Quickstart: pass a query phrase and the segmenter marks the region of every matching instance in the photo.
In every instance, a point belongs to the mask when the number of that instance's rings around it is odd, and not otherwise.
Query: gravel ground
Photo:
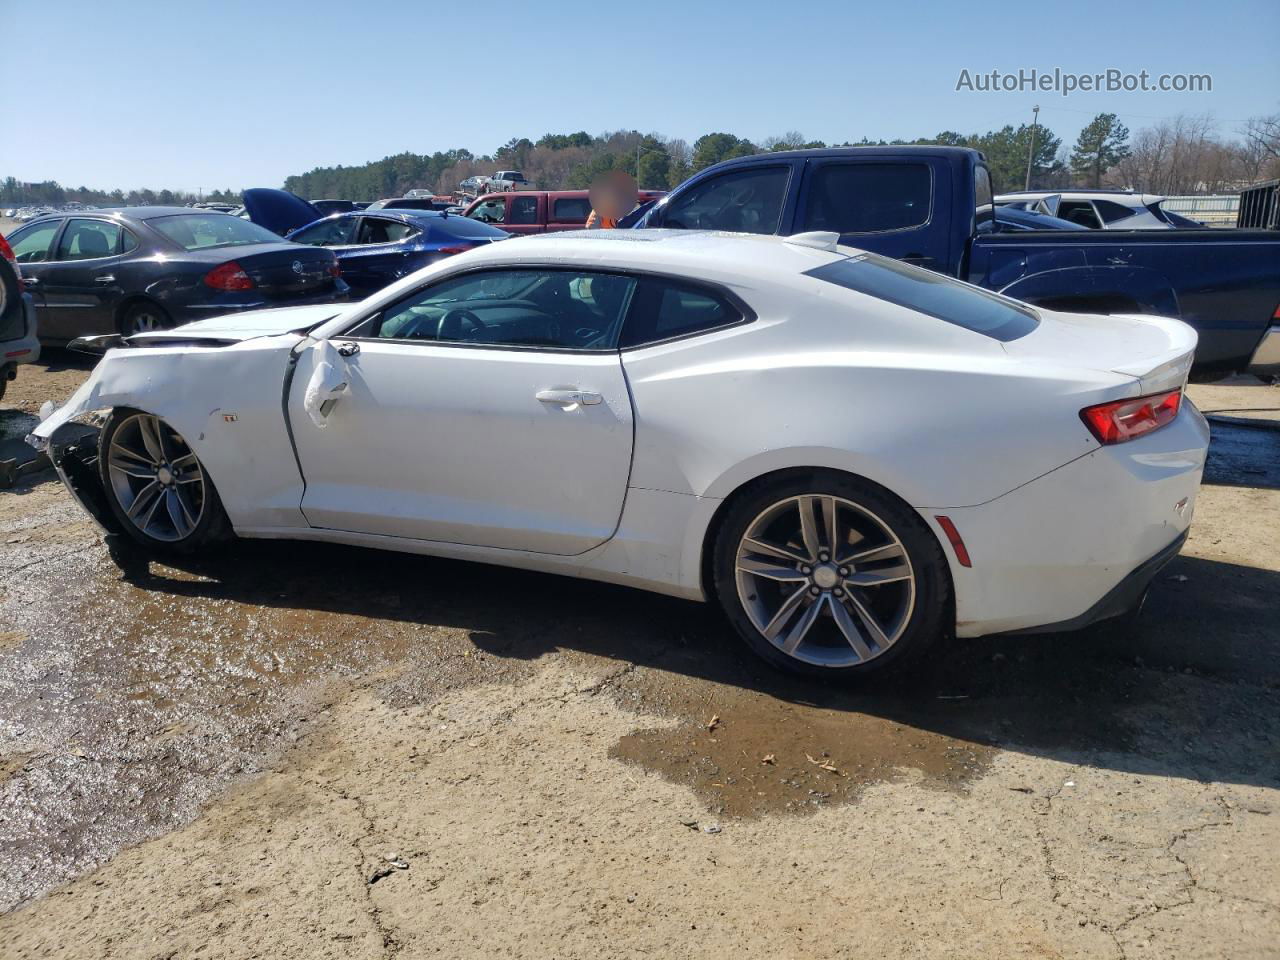
[[[335,548],[244,542],[228,557],[173,568],[108,554],[94,528],[47,474],[0,494],[0,871],[0,954],[16,958],[553,956],[564,957],[1277,957],[1280,947],[1280,540],[1280,432],[1221,424],[1190,542],[1159,579],[1137,626],[1072,635],[954,642],[913,686],[872,695],[793,683],[758,669],[707,607],[621,589],[476,565]],[[0,429],[19,430],[44,399],[62,400],[85,375],[86,365],[53,351],[45,364],[23,368],[0,412]],[[1275,417],[1280,389],[1247,381],[1191,388],[1203,407]]]

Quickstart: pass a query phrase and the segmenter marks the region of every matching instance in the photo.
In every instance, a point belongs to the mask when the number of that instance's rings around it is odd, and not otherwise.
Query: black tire
[[[914,510],[882,487],[837,471],[789,472],[760,480],[740,491],[730,505],[716,535],[712,558],[715,595],[732,626],[759,657],[778,669],[808,677],[846,681],[874,677],[880,681],[916,665],[939,638],[953,632],[952,580],[938,539]],[[834,555],[813,566],[802,566],[799,558],[780,558],[765,575],[739,569],[740,547],[744,568],[773,560],[742,542],[751,530],[754,544],[780,546],[789,553],[811,555],[806,535],[784,541],[793,499],[798,521],[804,503],[812,504],[820,544],[835,543]],[[781,635],[769,640],[758,625],[776,607],[779,612],[791,600],[798,617],[781,622]],[[782,649],[794,635],[787,626],[805,619],[810,606],[818,607],[794,654]],[[882,612],[891,628],[874,635],[863,614],[877,622]],[[885,555],[852,561],[860,553]],[[867,539],[854,539],[860,525]],[[786,575],[787,582],[774,582],[775,574]],[[861,646],[848,636],[853,626]],[[866,587],[845,577],[868,581]],[[835,520],[827,527],[828,509]]]
[[[165,329],[172,327],[173,323],[168,313],[156,303],[148,300],[141,300],[130,303],[122,313],[119,326],[121,334],[126,337],[146,330]]]
[[[119,531],[153,555],[188,555],[206,551],[231,537],[230,525],[211,477],[180,435],[161,419],[134,409],[120,408],[113,412],[100,437],[98,460],[99,475],[106,501]],[[145,475],[146,468],[140,461],[121,454],[123,449],[138,447],[133,434],[139,418],[151,418],[165,434],[159,440],[168,471],[164,487],[157,472],[154,485]],[[154,513],[158,515],[154,523],[142,526],[131,516],[129,507],[143,499],[145,489],[157,485]],[[169,520],[166,528],[164,513],[168,513],[170,489],[180,499],[178,512],[190,525],[189,530],[179,529],[175,521]],[[193,500],[186,480],[176,478],[190,476],[192,464],[199,473],[199,499]],[[120,471],[112,469],[113,457],[115,462],[138,468],[138,474],[122,477]],[[140,515],[153,505],[149,501],[143,501]],[[121,502],[131,495],[133,500],[127,505]]]

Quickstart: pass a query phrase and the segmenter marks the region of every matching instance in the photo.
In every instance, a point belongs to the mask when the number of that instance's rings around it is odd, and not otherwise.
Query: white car
[[[1172,318],[1058,315],[913,266],[839,246],[835,233],[778,237],[695,232],[610,230],[518,238],[452,257],[353,305],[310,306],[242,314],[134,336],[107,354],[74,397],[36,429],[73,493],[107,526],[156,551],[203,551],[225,536],[332,541],[568,574],[719,604],[750,646],[774,665],[825,676],[871,674],[918,659],[939,636],[1075,627],[1132,609],[1159,567],[1179,550],[1190,523],[1209,438],[1206,422],[1182,394],[1196,340],[1193,329]]]
[[[996,205],[1019,208],[1067,220],[1090,229],[1121,230],[1162,230],[1178,228],[1200,228],[1201,224],[1160,208],[1165,196],[1100,190],[1096,191],[1028,191],[998,195],[994,200]]]

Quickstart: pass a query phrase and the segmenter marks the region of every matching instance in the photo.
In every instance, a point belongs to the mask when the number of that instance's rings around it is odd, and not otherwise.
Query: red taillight
[[[443,255],[453,255],[465,252],[474,248],[467,244],[466,246],[451,246],[438,248],[437,252]]]
[[[1168,392],[1090,406],[1080,411],[1080,417],[1101,444],[1110,445],[1128,441],[1148,433],[1174,420],[1179,412],[1183,392],[1179,389]]]
[[[330,264],[327,270],[328,275],[336,279],[341,276],[341,271],[339,262],[335,260],[334,262]]]
[[[13,267],[17,279],[18,287],[18,292],[21,294],[24,290],[24,285],[22,275],[15,256],[12,249],[3,236],[0,236],[0,257],[10,262]]]
[[[215,289],[227,291],[234,291],[251,289],[255,286],[254,282],[237,262],[232,261],[223,264],[210,271],[203,279],[204,284]]]

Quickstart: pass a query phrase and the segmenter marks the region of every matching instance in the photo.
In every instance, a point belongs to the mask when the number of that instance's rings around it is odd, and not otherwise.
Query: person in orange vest
[[[613,229],[620,218],[635,208],[638,200],[637,182],[630,175],[620,170],[611,170],[596,180],[588,193],[592,208],[585,224],[585,229]]]

